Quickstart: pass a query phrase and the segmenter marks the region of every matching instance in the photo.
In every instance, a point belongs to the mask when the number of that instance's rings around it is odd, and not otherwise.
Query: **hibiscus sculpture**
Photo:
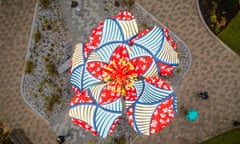
[[[88,43],[83,43],[77,44],[72,58],[71,81],[74,90],[76,94],[71,101],[69,114],[73,123],[78,125],[83,128],[90,131],[95,135],[103,138],[111,134],[114,130],[118,122],[122,118],[122,114],[126,114],[130,124],[137,133],[147,135],[153,134],[160,131],[164,127],[168,125],[176,112],[176,96],[171,86],[158,76],[165,76],[173,74],[173,67],[179,64],[178,55],[176,51],[176,45],[173,40],[169,37],[167,29],[163,29],[156,27],[139,32],[134,16],[130,13],[126,11],[119,13],[116,17],[109,18],[102,22],[93,30]]]

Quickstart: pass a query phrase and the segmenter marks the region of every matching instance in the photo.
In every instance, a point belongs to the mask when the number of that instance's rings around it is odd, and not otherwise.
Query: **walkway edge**
[[[35,11],[34,9],[34,14],[32,22],[32,26],[29,37],[28,45],[25,57],[25,62],[28,59],[30,54],[29,55],[29,51],[31,44],[32,37],[33,35],[34,25],[38,9],[39,0],[36,0]],[[23,72],[20,85],[20,91],[23,98],[23,99],[27,105],[31,108],[31,110],[37,114],[39,116],[45,121],[49,124],[49,121],[48,121],[33,108],[32,107],[27,101],[25,98],[25,93],[23,91],[23,86],[24,76],[24,72]],[[24,66],[25,68],[25,64],[24,62]]]
[[[197,9],[200,19],[204,26],[212,37],[219,42],[222,46],[228,50],[236,56],[238,56],[237,53],[236,53],[228,46],[222,41],[210,30],[205,21],[202,15],[199,4],[199,0],[196,0],[196,3]]]

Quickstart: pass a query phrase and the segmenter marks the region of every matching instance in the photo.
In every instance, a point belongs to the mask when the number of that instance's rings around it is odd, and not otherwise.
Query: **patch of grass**
[[[57,103],[58,104],[60,104],[60,100],[61,96],[60,94],[55,94],[53,93],[47,98],[44,99],[46,100],[45,107],[48,112],[51,112],[53,110],[53,106]]]
[[[45,8],[49,8],[48,7],[50,4],[50,0],[40,0],[40,4]]]
[[[142,22],[144,23],[141,23],[141,26],[145,29],[151,28],[150,27],[146,22]]]
[[[181,71],[181,68],[180,67],[176,69],[176,73],[178,73],[178,75]]]
[[[240,128],[238,128],[233,130],[232,130],[222,134],[218,136],[206,141],[200,144],[240,144]]]
[[[93,139],[89,140],[87,144],[95,144],[99,141],[96,139]]]
[[[49,63],[45,65],[46,70],[48,75],[53,75],[57,74],[56,66],[52,63]]]
[[[123,137],[115,138],[113,139],[114,143],[121,144],[125,144],[126,141],[125,136],[121,136]]]
[[[9,136],[9,131],[7,127],[0,121],[0,144],[14,144],[11,140]]]
[[[35,43],[38,43],[41,39],[41,34],[39,30],[37,30],[34,34],[34,39]]]
[[[34,68],[34,63],[33,65],[32,59],[31,61],[30,59],[25,62],[24,72],[27,73],[31,73],[33,68]]]
[[[33,95],[35,99],[36,98],[39,96],[36,94]]]
[[[218,36],[221,40],[225,43],[234,51],[239,55],[240,55],[240,12],[238,12],[237,16],[232,19],[228,25]]]
[[[134,4],[135,4],[135,0],[119,0],[119,1],[121,4],[122,5],[128,8],[129,9],[131,9]]]
[[[41,92],[43,87],[45,83],[45,81],[43,79],[38,86],[38,92]]]

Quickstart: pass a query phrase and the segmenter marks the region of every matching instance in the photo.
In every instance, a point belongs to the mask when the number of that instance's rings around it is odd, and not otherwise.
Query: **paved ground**
[[[20,84],[26,52],[28,44],[29,36],[31,30],[32,20],[34,12],[35,4],[35,0],[31,1],[19,0],[9,1],[3,0],[5,1],[0,1],[0,60],[0,78],[1,82],[0,87],[0,120],[6,124],[11,128],[19,128],[23,129],[26,134],[34,144],[54,144],[56,138],[55,134],[44,120],[37,115],[27,106],[22,97],[20,93]]]
[[[240,86],[240,57],[232,53],[217,42],[207,31],[200,20],[197,10],[195,0],[180,0],[176,1],[162,0],[148,0],[142,1],[138,0],[141,4],[161,22],[168,27],[186,43],[190,49],[192,54],[192,66],[181,85],[176,91],[179,102],[179,106],[184,106],[184,110],[179,110],[178,116],[172,121],[172,125],[166,128],[160,133],[151,137],[142,137],[138,139],[137,143],[149,143],[156,144],[160,143],[173,144],[189,144],[187,143],[195,144],[210,136],[214,135],[231,128],[231,120],[236,119],[240,120],[240,113],[239,109],[240,105],[240,96],[239,92]],[[187,122],[184,116],[184,111],[190,108],[195,108],[199,110],[200,116],[198,120],[193,123]],[[208,90],[211,99],[205,101],[198,99],[196,93],[201,90]]]
[[[194,144],[199,142],[208,137],[231,128],[231,120],[236,119],[240,120],[240,114],[239,110],[240,104],[240,96],[238,92],[240,88],[240,57],[233,54],[218,43],[207,31],[200,20],[196,7],[195,1],[191,0],[180,0],[176,1],[162,0],[149,0],[139,1],[144,7],[185,42],[192,52],[192,66],[181,86],[176,91],[178,95],[179,103],[179,107],[184,106],[184,108],[179,110],[178,116],[172,122],[171,126],[165,128],[161,133],[148,137],[139,137],[136,144],[143,144],[147,143],[156,144],[160,143],[173,144]],[[15,0],[10,2],[6,1],[0,3],[0,46],[1,50],[0,57],[0,77],[1,81],[0,94],[0,119],[4,122],[11,128],[22,128],[34,144],[54,144],[56,136],[47,123],[34,113],[31,110],[24,102],[20,94],[20,84],[23,67],[33,16],[35,1],[28,2]],[[199,110],[200,114],[200,118],[194,123],[187,122],[184,116],[184,111],[190,108],[195,108]],[[208,90],[211,99],[205,101],[198,99],[196,93],[200,90]]]

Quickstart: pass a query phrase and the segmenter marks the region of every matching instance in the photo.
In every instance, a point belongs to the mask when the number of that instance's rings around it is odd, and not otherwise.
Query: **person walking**
[[[58,144],[63,144],[65,140],[65,136],[58,136],[57,139]]]
[[[199,94],[200,98],[204,99],[208,99],[209,98],[208,93],[209,92],[205,91],[203,92],[199,92]]]

